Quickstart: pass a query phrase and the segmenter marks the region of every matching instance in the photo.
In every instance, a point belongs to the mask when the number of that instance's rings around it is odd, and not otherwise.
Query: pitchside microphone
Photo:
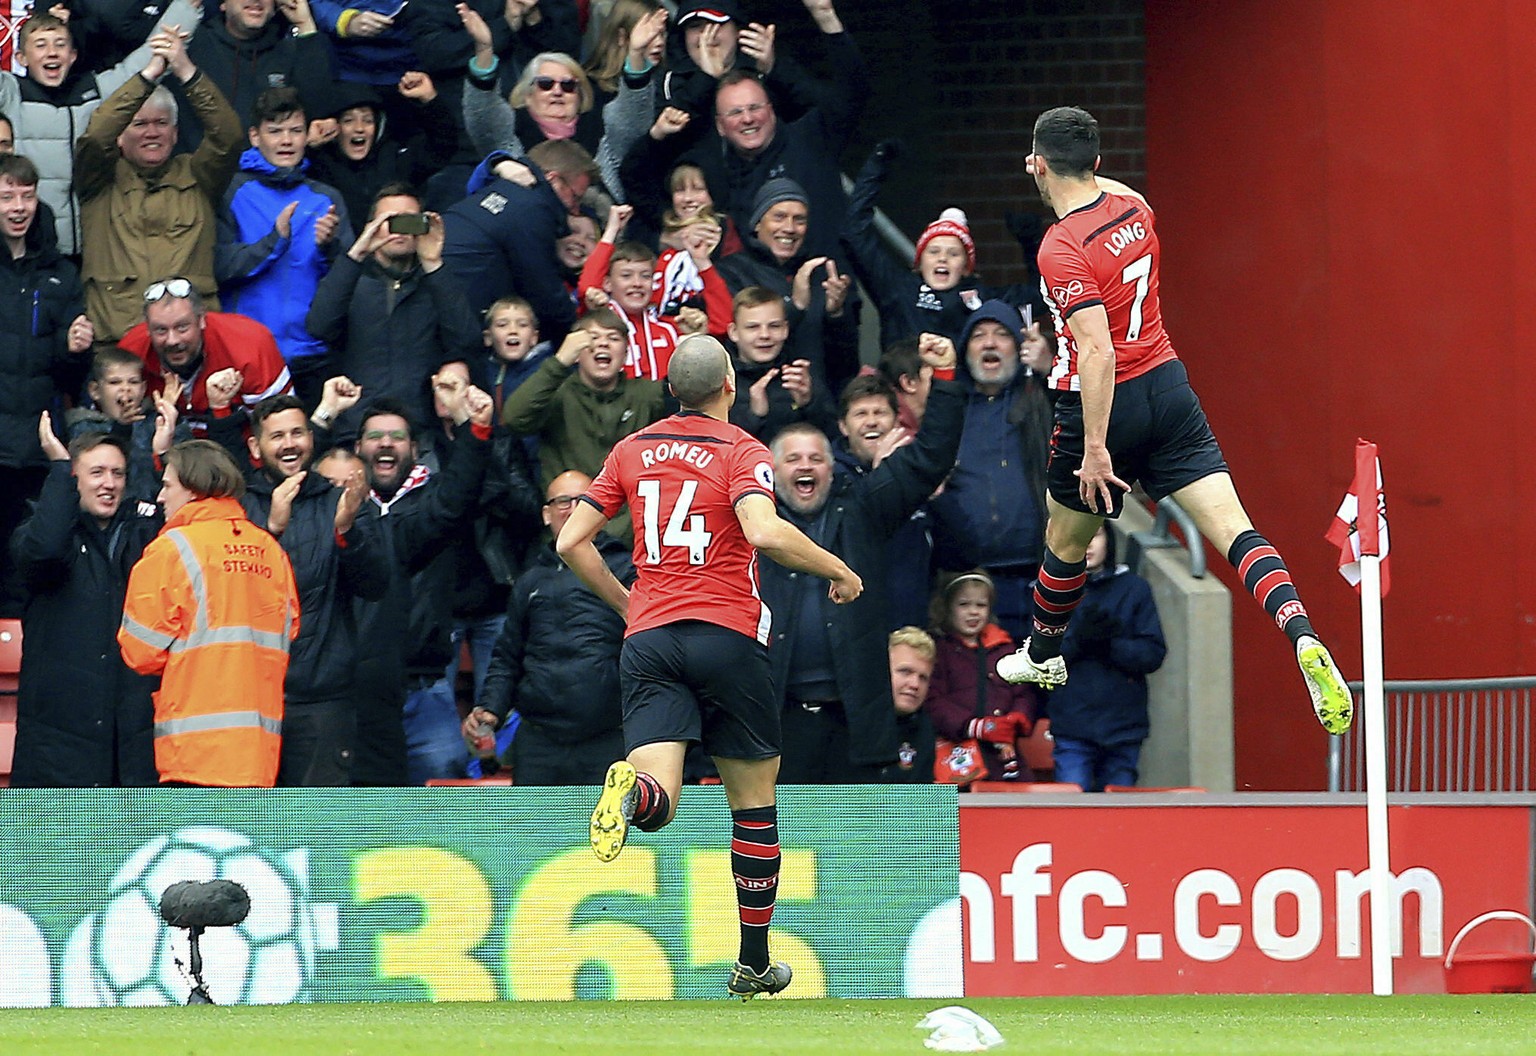
[[[234,881],[219,879],[207,881],[183,881],[172,884],[163,893],[160,903],[160,914],[165,923],[174,927],[192,929],[232,926],[245,920],[250,910],[250,898],[245,888]]]

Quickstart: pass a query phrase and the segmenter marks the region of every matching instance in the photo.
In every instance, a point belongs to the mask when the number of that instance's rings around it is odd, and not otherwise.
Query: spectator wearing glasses
[[[492,654],[488,677],[464,726],[464,736],[481,756],[487,754],[486,733],[500,728],[515,711],[521,721],[512,745],[513,780],[523,786],[600,784],[611,761],[624,753],[619,682],[619,656],[625,629],[624,619],[579,580],[555,552],[552,542],[593,480],[574,469],[558,475],[547,488],[542,517],[552,537],[513,586],[506,622]],[[633,583],[636,572],[627,546],[611,536],[599,535],[595,545],[613,576],[627,587]]]
[[[143,320],[123,335],[119,344],[142,359],[149,393],[161,392],[168,374],[175,374],[182,384],[176,407],[198,436],[206,432],[210,418],[229,415],[236,401],[250,408],[266,397],[292,391],[289,372],[271,332],[262,324],[238,314],[208,311],[204,298],[190,279],[179,276],[151,283],[142,294]]]
[[[214,268],[217,205],[235,168],[242,139],[240,121],[218,88],[190,61],[181,34],[163,29],[149,38],[152,57],[139,75],[129,79],[96,110],[75,148],[75,186],[81,202],[84,245],[82,268],[87,306],[98,345],[114,345],[138,321],[145,282],[166,275],[186,276],[212,307],[217,308]],[[179,79],[188,102],[202,121],[205,136],[193,154],[173,155],[177,140],[177,105],[169,89],[156,83],[168,69]]]
[[[567,272],[557,243],[571,233],[570,221],[597,172],[590,154],[573,140],[550,140],[531,149],[524,165],[503,152],[493,153],[482,162],[469,183],[470,195],[443,212],[446,234],[444,259],[475,312],[482,315],[495,300],[512,294],[524,298],[536,312],[544,338],[559,343],[576,318],[575,304],[563,280]]]

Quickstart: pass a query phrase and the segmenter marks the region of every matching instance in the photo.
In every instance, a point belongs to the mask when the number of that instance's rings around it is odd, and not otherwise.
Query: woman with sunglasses
[[[567,53],[548,51],[531,58],[506,100],[496,91],[499,60],[493,48],[491,30],[477,13],[461,3],[457,10],[475,44],[464,95],[465,128],[481,156],[501,150],[517,158],[542,141],[570,139],[585,147],[596,159],[606,188],[619,197],[618,166],[626,147],[647,130],[654,116],[653,52],[659,54],[665,30],[665,14],[655,10],[638,19],[630,34],[630,48],[618,93],[600,110],[594,106],[598,95],[589,74]]]

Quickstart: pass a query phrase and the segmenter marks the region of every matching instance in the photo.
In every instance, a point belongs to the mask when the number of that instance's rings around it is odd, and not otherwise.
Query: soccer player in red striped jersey
[[[733,817],[732,856],[742,943],[727,991],[744,999],[785,989],[792,975],[788,964],[769,960],[767,933],[775,902],[780,860],[775,794],[780,744],[780,704],[773,694],[766,647],[771,617],[757,590],[757,552],[762,551],[779,564],[828,579],[833,602],[851,603],[864,589],[854,570],[777,515],[771,454],[760,442],[726,420],[736,394],[734,370],[721,343],[700,334],[682,340],[670,360],[668,384],[684,410],[618,442],[560,533],[556,550],[586,584],[627,619],[620,669],[627,758],[611,765],[589,829],[598,859],[611,862],[623,848],[630,825],[653,832],[672,820],[681,787],[686,747],[697,740],[715,760]],[[627,504],[635,522],[636,585],[628,591],[613,575],[593,544],[596,533]]]
[[[1032,635],[1018,653],[999,662],[998,671],[1008,681],[1058,685],[1068,677],[1061,653],[1062,636],[1084,590],[1086,549],[1104,518],[1118,516],[1125,493],[1138,479],[1154,501],[1171,494],[1237,569],[1245,585],[1292,643],[1319,722],[1332,734],[1349,729],[1354,701],[1329,653],[1317,637],[1278,551],[1254,528],[1239,499],[1219,447],[1161,321],[1159,279],[1160,250],[1153,212],[1144,197],[1124,184],[1096,175],[1100,160],[1098,123],[1082,109],[1062,106],[1043,113],[1035,123],[1033,151],[1025,162],[1045,202],[1059,217],[1043,239],[1038,258],[1044,296],[1053,316],[1059,346],[1048,383],[1058,391],[1048,470],[1046,549],[1037,581]]]

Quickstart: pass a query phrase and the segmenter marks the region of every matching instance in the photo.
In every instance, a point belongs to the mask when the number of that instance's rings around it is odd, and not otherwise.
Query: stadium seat
[[[1195,786],[1181,786],[1151,787],[1116,785],[1106,785],[1104,789],[1105,793],[1207,793],[1207,788]]]
[[[16,732],[16,725],[14,720],[0,720],[0,787],[9,787],[13,761]]]
[[[500,774],[481,778],[443,779],[431,779],[426,782],[426,787],[510,787],[513,783],[511,776]]]
[[[1076,783],[1060,782],[987,781],[973,781],[967,787],[974,792],[989,793],[993,792],[1030,793],[1083,793],[1082,787]]]
[[[1032,770],[1037,781],[1052,781],[1054,777],[1053,739],[1050,732],[1050,719],[1043,717],[1035,721],[1031,734],[1023,743],[1022,752],[1025,763]]]
[[[16,619],[0,619],[0,719],[15,719],[15,707],[22,648],[22,623]]]

